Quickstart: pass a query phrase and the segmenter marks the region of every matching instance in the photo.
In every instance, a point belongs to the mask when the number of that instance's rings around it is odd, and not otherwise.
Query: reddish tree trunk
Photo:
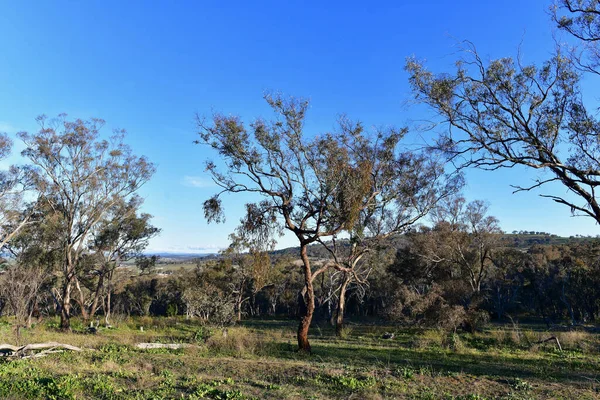
[[[299,351],[310,353],[311,349],[308,338],[308,333],[310,325],[311,324],[315,308],[314,291],[312,281],[312,272],[309,259],[307,253],[307,244],[301,244],[301,257],[304,267],[305,289],[306,292],[303,299],[305,303],[304,314],[301,319],[298,329],[297,336]]]

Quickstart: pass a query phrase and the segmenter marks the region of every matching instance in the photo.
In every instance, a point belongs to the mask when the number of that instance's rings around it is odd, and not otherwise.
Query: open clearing
[[[415,330],[376,326],[350,326],[342,339],[335,337],[332,330],[316,327],[311,329],[313,355],[295,353],[295,323],[287,321],[249,321],[239,327],[228,328],[225,335],[222,328],[207,328],[197,322],[176,318],[137,318],[124,320],[114,329],[101,329],[98,334],[62,333],[57,330],[55,321],[44,322],[21,334],[21,344],[55,341],[92,349],[81,353],[65,352],[36,359],[3,361],[0,365],[0,398],[47,398],[158,399],[179,398],[200,399],[376,399],[385,398],[428,399],[600,399],[600,364],[597,334],[584,332],[547,332],[531,326],[517,331],[510,327],[494,326],[482,333],[449,335],[433,330]],[[181,349],[137,349],[134,344],[147,342],[188,343],[192,346]],[[0,327],[0,342],[15,344],[15,332],[7,322]],[[530,344],[553,335],[559,338],[564,349],[561,353],[553,343],[538,345]],[[384,332],[395,332],[394,338],[388,341],[380,337]]]

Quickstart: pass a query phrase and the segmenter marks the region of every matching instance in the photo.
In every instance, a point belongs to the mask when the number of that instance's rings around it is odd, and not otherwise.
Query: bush
[[[209,322],[213,325],[222,326],[231,325],[235,318],[235,305],[232,297],[227,295],[214,285],[209,284],[205,284],[200,287],[191,287],[185,290],[183,294],[183,298],[186,308],[186,315],[188,318],[193,317],[199,317],[203,320]]]

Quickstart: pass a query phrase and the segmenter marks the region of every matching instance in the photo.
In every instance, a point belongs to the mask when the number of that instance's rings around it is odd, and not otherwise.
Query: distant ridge
[[[563,237],[556,235],[540,232],[532,232],[530,233],[506,233],[502,234],[502,238],[503,246],[524,249],[526,249],[534,245],[560,245],[595,241],[600,239],[596,237],[573,236],[569,237]],[[143,253],[147,256],[159,256],[163,261],[170,260],[175,260],[179,261],[199,259],[214,259],[220,257],[220,253],[216,252],[210,253],[165,252],[150,252]],[[309,256],[317,258],[329,258],[329,253],[322,246],[315,244],[308,247]],[[270,254],[278,256],[295,256],[299,255],[299,247],[286,247],[288,248],[278,249],[270,252]],[[401,248],[406,244],[406,240],[402,235],[390,240],[391,247]],[[343,240],[339,243],[344,244]]]

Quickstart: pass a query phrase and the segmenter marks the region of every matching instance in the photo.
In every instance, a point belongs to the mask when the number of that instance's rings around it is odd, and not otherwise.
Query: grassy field
[[[177,398],[200,399],[377,399],[385,398],[428,399],[600,399],[600,338],[595,334],[583,332],[548,332],[530,327],[518,330],[507,327],[492,326],[482,333],[452,335],[433,330],[402,330],[391,327],[356,325],[345,330],[343,338],[336,338],[331,329],[313,327],[312,332],[313,355],[295,353],[295,323],[286,321],[250,321],[227,330],[226,336],[220,328],[208,328],[180,318],[138,318],[121,321],[116,328],[102,330],[96,335],[75,332],[68,334],[57,331],[57,321],[46,321],[20,334],[20,343],[56,341],[91,349],[83,352],[64,352],[37,359],[17,360],[0,359],[0,398],[37,398],[164,399]],[[191,347],[173,350],[163,349],[141,350],[134,346],[140,342],[189,343]],[[0,324],[0,342],[16,344],[15,332],[8,322]],[[564,348],[561,353],[553,343],[537,345],[533,343],[556,334]],[[383,332],[395,332],[395,337],[389,341],[381,338]]]

